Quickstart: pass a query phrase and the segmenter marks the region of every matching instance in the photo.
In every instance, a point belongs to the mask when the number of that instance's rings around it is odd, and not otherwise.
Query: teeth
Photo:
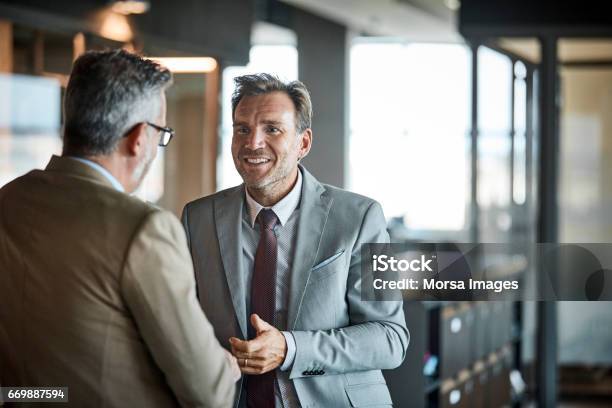
[[[258,164],[265,163],[269,161],[269,159],[263,158],[247,158],[246,161],[251,164]]]

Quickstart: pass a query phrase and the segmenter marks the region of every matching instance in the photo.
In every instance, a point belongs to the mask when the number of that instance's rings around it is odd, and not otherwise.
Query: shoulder
[[[152,203],[146,202],[139,198],[105,186],[101,186],[100,189],[104,189],[104,191],[100,193],[101,206],[107,211],[111,208],[113,208],[118,217],[133,219],[143,219],[153,213],[162,212],[171,214]]]
[[[0,196],[6,195],[29,204],[38,196],[43,196],[49,201],[54,201],[59,203],[66,202],[74,206],[80,206],[82,212],[90,216],[108,219],[139,219],[138,215],[144,216],[157,208],[153,205],[138,198],[117,190],[107,185],[96,182],[90,179],[62,173],[58,173],[40,170],[32,170],[26,174],[13,180],[0,189]]]
[[[376,207],[380,208],[380,204],[373,199],[329,184],[322,183],[304,167],[300,166],[302,172],[304,185],[302,192],[306,194],[319,194],[326,199],[331,201],[332,211],[337,213],[341,212],[352,216],[359,215],[363,216],[371,207]]]
[[[326,185],[321,185],[324,190],[323,195],[327,195],[331,201],[331,207],[329,212],[327,221],[328,229],[339,236],[343,236],[344,238],[351,237],[357,242],[388,242],[388,236],[386,231],[387,223],[381,205],[374,199],[352,192],[332,186]]]
[[[29,188],[32,183],[36,183],[38,178],[43,172],[40,170],[33,170],[16,178],[7,183],[0,188],[0,195],[4,195],[12,193],[14,191],[22,189]]]
[[[139,233],[168,238],[173,242],[184,239],[184,230],[178,218],[171,212],[160,208],[149,205],[144,211],[139,228]]]
[[[371,210],[381,210],[381,205],[375,200],[369,197],[346,190],[333,186],[325,184],[322,184],[326,194],[333,200],[333,206],[338,210],[347,212],[364,214]]]
[[[183,213],[195,211],[195,212],[199,212],[203,211],[212,210],[214,202],[218,200],[232,199],[233,198],[239,199],[241,196],[240,194],[243,190],[243,185],[238,185],[215,193],[189,202],[186,204],[183,210]]]

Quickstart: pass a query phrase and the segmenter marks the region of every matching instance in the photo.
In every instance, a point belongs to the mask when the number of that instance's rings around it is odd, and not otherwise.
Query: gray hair
[[[64,154],[78,156],[88,156],[105,155],[114,151],[120,139],[130,130],[139,123],[155,120],[161,108],[160,99],[157,94],[172,84],[172,75],[168,69],[152,61],[120,49],[107,51],[94,51],[86,52],[75,61],[66,90],[64,101]]]
[[[245,75],[234,78],[234,82],[236,87],[232,95],[232,117],[234,116],[236,108],[241,99],[246,96],[254,96],[266,94],[274,92],[283,92],[287,94],[293,102],[296,112],[296,127],[298,134],[311,127],[312,115],[312,105],[309,92],[305,85],[299,81],[284,82],[277,77],[267,73],[258,73],[260,74]]]

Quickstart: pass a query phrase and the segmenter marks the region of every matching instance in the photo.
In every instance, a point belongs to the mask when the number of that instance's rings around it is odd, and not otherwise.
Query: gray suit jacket
[[[403,361],[409,340],[401,302],[361,302],[360,286],[361,282],[360,257],[361,243],[388,242],[384,216],[380,204],[368,198],[320,183],[300,165],[303,181],[295,257],[292,264],[287,324],[296,341],[296,355],[290,374],[302,407],[336,407],[389,406],[391,400],[381,369],[395,368]],[[182,219],[187,232],[199,290],[200,303],[210,320],[221,344],[229,348],[228,338],[232,335],[243,339],[247,337],[246,291],[241,278],[241,223],[245,197],[244,186],[241,185],[192,202],[185,207]]]
[[[69,386],[69,406],[80,407],[225,407],[232,406],[235,388],[229,363],[196,299],[192,265],[182,226],[175,216],[113,189],[109,181],[87,165],[68,158],[53,157],[45,171],[35,170],[0,188],[0,384],[4,386]]]

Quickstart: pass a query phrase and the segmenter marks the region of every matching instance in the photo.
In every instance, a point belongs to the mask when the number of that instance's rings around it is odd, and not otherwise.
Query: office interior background
[[[0,0],[0,186],[34,168],[44,168],[51,154],[61,153],[61,101],[73,60],[86,50],[122,47],[161,60],[173,70],[176,84],[168,91],[168,125],[175,128],[177,136],[160,154],[138,195],[178,214],[187,201],[241,183],[230,155],[232,77],[249,72],[271,72],[285,79],[302,79],[312,93],[314,145],[304,164],[319,180],[375,198],[384,207],[392,242],[612,242],[612,159],[612,8],[599,1],[457,0],[180,0],[170,1],[42,0]],[[608,302],[516,302],[405,302],[406,319],[412,336],[407,358],[400,368],[385,373],[396,407],[612,406],[612,308]],[[520,274],[534,266],[528,261],[505,265],[507,274]]]

